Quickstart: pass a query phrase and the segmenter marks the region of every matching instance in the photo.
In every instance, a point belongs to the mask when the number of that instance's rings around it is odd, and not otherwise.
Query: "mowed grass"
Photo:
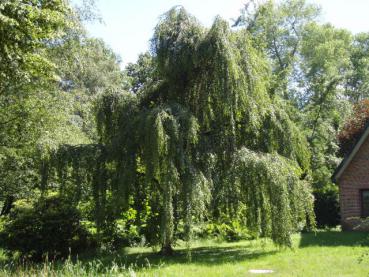
[[[357,233],[328,231],[315,233],[297,234],[293,236],[293,249],[278,249],[269,241],[262,240],[244,241],[231,243],[212,241],[197,241],[193,243],[190,259],[184,246],[177,246],[175,255],[171,257],[163,257],[155,253],[149,248],[129,248],[113,254],[83,256],[76,261],[69,260],[62,263],[27,266],[15,266],[5,262],[0,270],[0,276],[135,276],[262,276],[248,272],[252,269],[269,269],[275,272],[263,276],[369,276],[369,233]]]

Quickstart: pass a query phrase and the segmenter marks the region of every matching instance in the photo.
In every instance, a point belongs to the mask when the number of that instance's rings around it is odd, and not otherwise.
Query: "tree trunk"
[[[173,250],[172,246],[174,228],[173,207],[173,191],[172,184],[171,182],[167,182],[166,190],[164,192],[164,205],[162,215],[161,235],[162,247],[160,253],[164,255],[171,255],[173,254]]]
[[[13,205],[14,199],[15,201],[14,196],[10,195],[8,195],[5,200],[1,211],[1,216],[9,214],[10,211]]]
[[[162,245],[162,247],[159,253],[162,255],[167,256],[172,256],[174,254],[174,250],[171,245],[172,244],[168,244],[166,245]]]

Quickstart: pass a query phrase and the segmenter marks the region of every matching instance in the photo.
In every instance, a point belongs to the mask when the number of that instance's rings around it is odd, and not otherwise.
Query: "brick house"
[[[341,215],[341,224],[343,230],[350,230],[369,231],[369,220],[363,220],[369,216],[369,127],[368,125],[350,153],[346,156],[336,170],[333,176],[333,181],[338,184],[339,188],[340,207]]]

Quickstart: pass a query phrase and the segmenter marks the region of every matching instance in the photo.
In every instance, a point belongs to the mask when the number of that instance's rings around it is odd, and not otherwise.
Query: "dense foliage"
[[[316,223],[318,228],[335,227],[340,224],[338,191],[337,193],[338,188],[335,186],[331,188],[326,188],[323,190],[316,190],[314,193],[315,202],[314,203],[314,211],[316,215]]]
[[[275,82],[272,87],[274,92],[282,96],[288,105],[286,110],[294,121],[303,129],[308,142],[311,155],[312,184],[315,194],[320,194],[320,199],[331,199],[330,194],[336,194],[337,190],[331,180],[331,175],[340,159],[337,153],[340,147],[336,138],[341,126],[351,112],[352,104],[368,96],[365,88],[368,79],[367,62],[367,34],[361,34],[353,35],[346,30],[338,29],[329,24],[319,24],[317,19],[321,10],[316,6],[303,0],[286,0],[279,3],[275,1],[265,1],[261,4],[251,0],[245,7],[242,14],[236,22],[236,25],[243,26],[251,32],[255,38],[256,45],[263,47],[267,53],[273,69]]]
[[[141,54],[136,62],[121,70],[119,57],[100,40],[88,37],[83,27],[84,21],[97,18],[92,1],[84,1],[85,6],[73,8],[68,1],[17,1],[3,1],[0,5],[0,128],[0,192],[1,214],[8,237],[19,235],[19,239],[2,241],[5,247],[39,258],[46,252],[55,256],[66,256],[64,245],[71,245],[70,237],[81,219],[89,235],[94,237],[101,249],[117,249],[123,245],[141,244],[161,247],[163,254],[170,254],[177,240],[190,241],[192,237],[214,236],[228,240],[256,237],[270,237],[278,245],[291,245],[290,234],[294,232],[315,227],[314,210],[319,227],[336,225],[339,219],[337,187],[331,182],[331,175],[340,159],[352,146],[367,122],[368,114],[367,88],[369,83],[368,34],[355,35],[331,25],[318,23],[319,8],[302,0],[248,2],[232,28],[218,16],[210,28],[204,27],[182,7],[175,7],[161,17],[154,31],[149,52]],[[34,239],[40,246],[26,244],[24,231],[37,237],[48,225],[57,233],[62,232],[53,224],[73,226],[53,244]],[[38,203],[21,211],[14,203],[31,201]],[[83,229],[79,240],[81,250],[87,246]],[[60,196],[49,198],[55,191]]]
[[[76,254],[92,246],[94,242],[89,237],[87,230],[81,224],[81,218],[80,213],[70,200],[54,195],[46,198],[42,198],[32,205],[23,201],[17,202],[1,230],[0,238],[2,244],[10,254],[18,252],[23,259],[30,259],[38,261],[46,257],[51,260],[58,258],[66,257],[71,254]]]
[[[218,17],[209,31],[205,29],[183,9],[171,9],[163,16],[155,31],[152,41],[153,63],[156,75],[149,84],[132,93],[112,93],[103,95],[99,105],[98,118],[98,129],[104,143],[112,152],[117,176],[117,195],[128,197],[133,192],[129,185],[135,183],[137,176],[143,174],[147,185],[151,184],[153,190],[159,190],[161,197],[158,204],[161,215],[161,241],[164,251],[170,251],[178,224],[183,221],[188,238],[194,221],[206,214],[211,218],[220,213],[233,213],[242,204],[246,206],[245,223],[257,233],[260,227],[264,236],[270,236],[279,244],[289,244],[289,234],[305,221],[307,212],[310,216],[310,222],[314,222],[308,184],[298,179],[309,171],[309,153],[306,140],[284,111],[277,96],[269,96],[268,91],[270,72],[264,54],[254,49],[246,31],[234,32]],[[279,162],[277,167],[270,170],[263,182],[255,177],[247,179],[240,177],[241,172],[258,171],[252,163],[236,173],[233,169],[240,165],[242,159],[258,160],[258,155],[252,151],[274,153]],[[271,183],[282,171],[288,171],[290,177]],[[272,159],[262,159],[265,171],[276,162]],[[281,206],[289,211],[285,214],[274,215],[273,210],[281,210]],[[238,184],[242,187],[243,195],[235,196]],[[276,193],[268,186],[274,186],[281,193]],[[289,162],[284,163],[279,156],[284,156]],[[251,189],[250,186],[260,187],[260,191]],[[290,211],[296,212],[299,216],[291,216]],[[295,161],[295,168],[289,167]],[[292,191],[300,191],[299,195]]]

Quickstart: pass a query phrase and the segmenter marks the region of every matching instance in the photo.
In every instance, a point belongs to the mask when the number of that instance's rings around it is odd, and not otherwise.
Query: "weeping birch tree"
[[[284,111],[282,102],[275,96],[268,94],[271,77],[271,69],[264,54],[252,46],[250,34],[246,31],[232,31],[226,22],[217,17],[209,30],[205,28],[182,8],[174,8],[163,15],[155,29],[151,44],[155,78],[151,78],[135,93],[107,93],[102,96],[98,108],[98,127],[102,142],[107,148],[115,165],[117,197],[127,198],[138,174],[145,176],[146,185],[160,192],[161,220],[160,234],[163,254],[171,254],[174,240],[173,204],[180,210],[180,218],[184,221],[187,238],[191,238],[191,228],[194,219],[199,219],[207,209],[230,211],[242,203],[246,206],[245,221],[246,226],[261,235],[272,238],[278,245],[290,245],[290,233],[307,224],[314,225],[311,196],[308,182],[310,153],[305,139]]]

